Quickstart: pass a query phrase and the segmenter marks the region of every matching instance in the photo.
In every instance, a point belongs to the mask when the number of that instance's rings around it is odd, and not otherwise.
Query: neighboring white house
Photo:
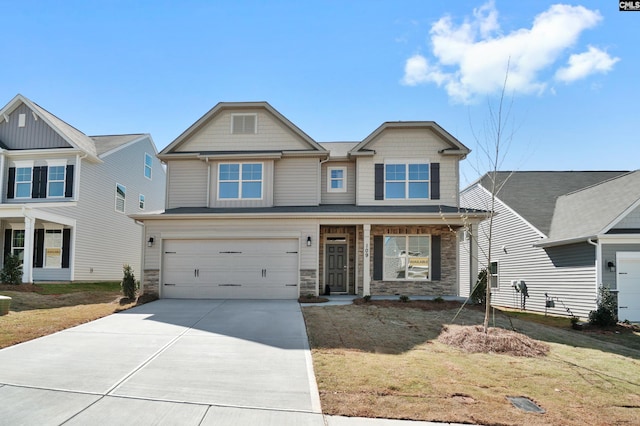
[[[98,136],[88,136],[23,96],[19,94],[0,110],[0,182],[1,194],[0,215],[4,252],[3,261],[8,253],[18,255],[23,261],[23,282],[60,281],[118,280],[122,278],[122,264],[130,264],[136,273],[140,271],[142,226],[129,219],[129,214],[163,209],[165,194],[165,171],[156,156],[156,148],[150,134],[137,134]]]
[[[569,171],[565,172],[497,172],[496,179],[498,189],[494,220],[491,256],[491,283],[493,304],[500,306],[521,308],[523,299],[527,310],[565,315],[571,314],[584,318],[595,308],[599,286],[609,287],[618,296],[619,318],[640,322],[640,172],[606,171]],[[484,221],[471,234],[477,237],[479,250],[474,252],[469,240],[460,242],[460,258],[464,269],[460,295],[467,296],[480,269],[486,268],[488,222]],[[488,174],[461,192],[461,205],[475,209],[489,208],[491,180]],[[513,284],[522,281],[526,284],[529,297],[524,299]],[[475,257],[480,260],[471,268],[469,260]]]
[[[157,156],[167,164],[167,190],[166,209],[162,214],[139,213],[131,216],[145,225],[144,291],[165,298],[296,298],[300,295],[319,294],[330,288],[332,293],[354,294],[454,296],[458,294],[457,238],[459,230],[466,220],[478,221],[484,212],[475,212],[464,218],[459,209],[459,163],[470,151],[435,122],[386,122],[360,142],[318,143],[264,101],[243,103],[219,103],[191,126]]]

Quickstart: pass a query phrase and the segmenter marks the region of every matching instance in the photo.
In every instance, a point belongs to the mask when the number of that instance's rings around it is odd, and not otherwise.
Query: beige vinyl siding
[[[75,246],[72,239],[72,251],[76,281],[95,280],[120,280],[122,276],[122,266],[127,263],[132,266],[136,277],[141,277],[141,251],[143,227],[127,216],[139,212],[138,201],[139,194],[145,194],[145,211],[158,211],[164,208],[164,192],[165,173],[159,160],[153,156],[153,180],[144,177],[144,153],[154,153],[154,148],[148,138],[101,158],[104,163],[98,164],[82,160],[80,166],[76,166],[75,179],[80,179],[80,187],[76,206],[45,208],[43,210],[76,219],[75,238]],[[115,190],[116,182],[126,186],[125,213],[115,212]]]
[[[57,133],[41,119],[35,120],[31,110],[24,104],[22,104],[9,115],[9,123],[4,120],[0,120],[0,140],[11,149],[18,149],[61,148],[71,148],[71,146]],[[20,113],[25,115],[25,127],[18,126]]]
[[[222,111],[197,131],[183,144],[177,148],[175,152],[232,151],[296,150],[305,149],[310,149],[309,145],[273,116],[263,109],[243,109],[236,111]],[[257,134],[231,134],[231,118],[233,113],[250,114],[257,114]]]
[[[321,204],[355,204],[356,200],[356,164],[353,162],[327,162],[322,164],[320,187],[321,191]],[[346,167],[346,192],[328,192],[328,169],[334,167]]]
[[[176,160],[167,162],[167,208],[188,207],[205,207],[207,204],[207,186],[208,164],[201,160]]]
[[[272,160],[246,160],[238,161],[230,160],[221,163],[261,163],[263,167],[262,199],[250,199],[246,200],[240,199],[236,200],[218,199],[218,167],[221,162],[210,162],[211,172],[210,199],[209,206],[214,207],[269,207],[273,205],[273,172],[274,166]]]
[[[279,160],[275,164],[274,177],[274,205],[278,206],[307,205],[319,205],[319,195],[320,189],[318,180],[320,176],[319,169],[320,167],[318,158],[287,158]]]
[[[532,246],[542,238],[540,234],[510,209],[497,200],[492,240],[491,260],[499,262],[499,288],[493,290],[493,301],[495,305],[520,308],[520,294],[515,292],[511,284],[511,280],[525,280],[530,298],[526,299],[526,310],[545,312],[545,293],[557,299],[555,308],[548,309],[549,314],[568,315],[566,308],[570,309],[573,314],[585,318],[595,306],[596,288],[595,247],[585,243],[556,248],[544,249]],[[461,205],[473,208],[488,209],[490,195],[476,185],[461,193]],[[480,224],[478,233],[479,249],[478,270],[487,267],[488,239],[488,220]]]
[[[162,250],[160,240],[168,235],[172,238],[188,239],[193,238],[206,239],[239,236],[255,238],[267,238],[274,235],[290,234],[295,237],[299,235],[300,245],[300,269],[317,269],[318,261],[317,257],[318,249],[318,220],[304,220],[239,217],[235,219],[193,219],[177,220],[157,219],[145,221],[146,237],[153,236],[158,243],[149,248],[145,248],[145,269],[160,269]],[[311,236],[313,242],[311,247],[306,246],[307,236]]]
[[[396,205],[400,203],[407,205],[438,205],[442,204],[456,206],[458,205],[459,180],[459,156],[444,156],[437,152],[448,146],[434,133],[429,129],[388,129],[366,147],[375,151],[375,156],[357,159],[357,204],[362,205]],[[424,159],[430,163],[440,163],[440,200],[375,200],[374,185],[374,165],[390,159]]]

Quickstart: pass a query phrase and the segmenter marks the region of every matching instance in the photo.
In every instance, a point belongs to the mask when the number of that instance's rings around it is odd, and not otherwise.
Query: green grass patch
[[[504,309],[500,309],[501,312],[508,317],[515,318],[548,326],[562,328],[570,328],[572,327],[570,318],[568,317],[555,316],[538,314],[538,313],[527,312],[508,310]]]
[[[120,291],[120,282],[88,282],[86,283],[53,284],[37,284],[36,287],[38,287],[37,293],[45,295],[68,294],[70,293],[103,291],[106,292]]]

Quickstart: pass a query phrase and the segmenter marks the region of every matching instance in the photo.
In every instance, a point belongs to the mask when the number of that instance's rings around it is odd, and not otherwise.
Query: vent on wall
[[[25,127],[26,123],[26,114],[22,113],[18,115],[18,127]]]

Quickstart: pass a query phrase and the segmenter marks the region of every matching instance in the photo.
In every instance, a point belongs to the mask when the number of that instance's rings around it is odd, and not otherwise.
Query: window
[[[327,170],[328,181],[327,182],[327,192],[346,192],[346,184],[347,172],[346,167],[329,167]]]
[[[262,163],[223,163],[219,165],[218,188],[218,199],[262,199],[262,175],[263,167]]]
[[[429,199],[429,163],[411,163],[403,164],[385,164],[385,199]]]
[[[19,258],[21,264],[23,263],[24,257],[25,232],[25,230],[13,230],[12,233],[11,249],[11,253]]]
[[[257,114],[232,114],[231,119],[231,134],[253,134],[257,133]]]
[[[47,192],[48,197],[64,197],[65,187],[65,166],[49,166],[48,169],[48,194]]]
[[[32,167],[16,167],[15,190],[16,198],[31,198],[32,171]]]
[[[431,243],[430,236],[426,235],[414,236],[416,235],[404,235],[400,236],[384,236],[384,251],[383,280],[429,280],[430,273]]]
[[[152,156],[147,153],[145,153],[144,160],[144,176],[149,179],[152,179],[152,170],[153,160]]]
[[[490,269],[490,287],[493,288],[498,288],[499,286],[499,275],[498,262],[491,262]]]
[[[142,194],[140,194],[139,197],[139,208],[140,210],[144,210],[145,204],[145,196]]]
[[[126,188],[126,187],[122,185],[117,183],[116,185],[115,206],[116,211],[123,212],[124,214],[125,210]]]
[[[44,268],[62,268],[62,229],[45,229],[44,244]]]

